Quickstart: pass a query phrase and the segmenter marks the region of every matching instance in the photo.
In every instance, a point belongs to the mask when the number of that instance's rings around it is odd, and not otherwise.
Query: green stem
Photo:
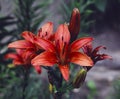
[[[24,69],[23,84],[23,92],[22,99],[26,99],[26,92],[25,92],[28,85],[29,73],[29,69]]]
[[[54,99],[62,99],[62,93],[60,92],[56,92],[58,93],[54,93],[54,96],[53,94]]]
[[[51,83],[54,87],[55,85],[55,90],[53,92],[53,98],[56,99],[62,99],[62,97],[63,93],[61,91],[57,91],[62,87],[62,83],[63,79],[61,74],[57,69],[55,70],[52,68],[47,68],[48,70],[48,75],[49,83]]]

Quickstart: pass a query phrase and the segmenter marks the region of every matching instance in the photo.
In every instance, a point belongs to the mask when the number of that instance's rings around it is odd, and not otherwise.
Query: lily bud
[[[72,83],[74,88],[79,88],[84,82],[86,77],[87,71],[84,69],[80,69],[78,73],[76,74],[75,78]]]
[[[16,66],[13,64],[8,64],[8,68],[14,68]]]
[[[53,85],[49,83],[49,90],[52,94],[53,90]]]
[[[75,40],[77,37],[80,30],[80,13],[78,9],[76,8],[74,8],[72,13],[71,16],[70,20],[69,27],[68,26],[71,36],[71,42]]]

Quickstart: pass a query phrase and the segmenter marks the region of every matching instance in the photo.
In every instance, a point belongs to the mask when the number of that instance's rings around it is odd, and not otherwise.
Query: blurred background
[[[27,30],[34,32],[32,33],[37,33],[37,31],[40,27],[40,26],[46,22],[51,21],[54,23],[54,30],[60,23],[69,22],[72,10],[76,7],[80,9],[81,15],[81,24],[79,37],[86,36],[90,36],[94,37],[94,47],[101,45],[107,46],[107,50],[102,50],[101,53],[106,53],[113,57],[113,60],[107,60],[98,62],[92,69],[88,72],[86,80],[82,87],[65,94],[62,99],[120,99],[120,38],[120,0],[0,0],[0,99],[20,99],[21,87],[21,80],[19,79],[21,71],[20,67],[14,67],[11,60],[8,61],[4,60],[4,55],[11,51],[7,49],[7,45],[11,42],[20,39],[22,39],[20,35],[22,31]],[[33,69],[32,72],[29,80],[30,80],[26,93],[27,95],[27,99],[52,99],[48,90],[48,84],[46,72],[43,71],[41,75],[38,75]]]

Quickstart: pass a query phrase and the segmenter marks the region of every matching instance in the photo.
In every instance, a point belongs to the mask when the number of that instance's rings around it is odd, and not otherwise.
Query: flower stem
[[[62,93],[58,92],[56,94],[55,92],[53,96],[54,98],[55,99],[62,99]]]
[[[52,94],[54,99],[62,99],[62,97],[63,93],[60,91],[59,91],[62,86],[62,83],[63,79],[61,73],[56,70],[55,70],[52,68],[48,68],[49,70],[48,71],[48,75],[49,83],[53,85],[54,86]],[[54,88],[55,88],[55,89],[54,90]]]
[[[29,69],[24,69],[23,84],[23,92],[22,99],[26,99],[26,89],[28,85],[29,73]]]

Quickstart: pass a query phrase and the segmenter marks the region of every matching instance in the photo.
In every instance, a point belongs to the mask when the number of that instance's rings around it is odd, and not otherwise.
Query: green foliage
[[[13,68],[8,68],[8,64],[11,61],[5,61],[4,59],[4,55],[11,51],[9,50],[8,52],[7,47],[7,45],[14,40],[19,38],[20,39],[19,35],[24,31],[27,30],[34,32],[36,32],[39,26],[44,20],[46,17],[48,13],[46,9],[51,2],[53,0],[15,0],[15,2],[14,2],[16,7],[14,10],[14,17],[9,16],[4,16],[0,17],[0,55],[1,53],[0,58],[0,99],[22,99],[23,87],[22,89],[23,77],[23,70],[19,67]],[[46,90],[48,86],[44,85],[44,87],[41,82],[42,82],[40,78],[36,75],[34,75],[38,77],[32,78],[30,76],[29,80],[29,84],[26,89],[25,93],[26,95],[26,99],[39,99],[39,98],[43,99],[47,99],[49,96],[49,91],[46,91]],[[34,74],[32,70],[30,75]],[[9,67],[11,67],[11,65],[9,65]],[[44,91],[44,95],[43,93]]]
[[[6,49],[8,43],[12,41],[14,38],[15,37],[10,35],[14,35],[14,31],[15,31],[14,29],[10,29],[8,28],[16,24],[16,22],[13,17],[12,17],[8,15],[6,16],[4,16],[0,17],[0,99],[2,99],[2,98],[5,94],[6,92],[7,94],[7,91],[11,86],[17,79],[15,76],[15,72],[14,71],[10,71],[12,70],[6,66],[7,62],[5,62],[4,57],[4,55],[8,52],[7,47]],[[10,38],[7,40],[5,40],[7,36],[8,37]]]
[[[107,0],[94,0],[94,3],[97,9],[102,12],[105,12],[106,4],[107,4]]]
[[[120,99],[120,79],[116,80],[115,80],[113,84],[114,92],[111,99],[114,99],[112,98],[116,99]]]
[[[0,65],[0,92],[1,96],[0,94],[0,99],[3,98],[1,99],[7,99],[9,98],[4,98],[2,97],[7,97],[5,96],[10,94],[9,93],[13,91],[13,85],[16,86],[17,83],[18,85],[18,83],[20,80],[20,79],[16,77],[16,73],[13,71],[16,69],[12,68],[7,68],[6,66],[2,65]],[[16,82],[16,84],[14,83]]]
[[[87,95],[87,99],[94,99],[94,98],[96,94],[96,86],[94,81],[88,81],[87,84],[87,86],[89,90],[89,94]]]
[[[8,15],[9,16],[4,16],[0,17],[0,62],[1,64],[4,63],[4,56],[7,52],[6,48],[7,44],[13,40],[14,38],[14,37],[10,35],[14,35],[14,33],[15,29],[7,29],[10,27],[16,24],[16,22],[13,17],[12,17]],[[9,40],[4,40],[7,39]],[[7,37],[9,38],[6,38]]]
[[[35,32],[35,30],[36,32],[40,24],[46,17],[48,13],[46,9],[48,6],[48,4],[52,1],[50,0],[46,1],[48,0],[43,1],[41,0],[40,1],[34,0],[16,0],[16,6],[15,15],[18,21],[17,28],[17,32],[21,33],[22,32],[26,30]]]
[[[23,68],[19,67],[14,68],[10,69],[9,70],[9,74],[6,72],[4,73],[7,73],[2,75],[9,75],[9,78],[9,79],[4,76],[3,78],[2,76],[2,80],[0,88],[0,92],[2,95],[0,98],[1,99],[1,98],[4,99],[22,99],[23,91],[22,83],[24,82],[23,77],[24,73],[23,75]],[[31,70],[30,76],[28,80],[28,84],[25,91],[25,99],[48,99],[46,98],[50,99],[50,95],[48,90],[45,89],[48,89],[48,85],[47,81],[44,81],[41,77],[40,79],[40,75],[36,74],[37,73],[32,71],[34,70]],[[12,72],[12,76],[11,74]],[[3,82],[4,80],[4,84]],[[19,73],[21,74],[18,74]],[[1,87],[2,86],[4,87]]]
[[[39,77],[41,76],[35,73],[33,73],[31,78],[29,80],[30,84],[29,82],[29,87],[28,85],[26,92],[27,90],[26,94],[27,92],[27,96],[26,99],[50,99],[50,94],[48,86],[48,84],[47,80],[45,80]]]

